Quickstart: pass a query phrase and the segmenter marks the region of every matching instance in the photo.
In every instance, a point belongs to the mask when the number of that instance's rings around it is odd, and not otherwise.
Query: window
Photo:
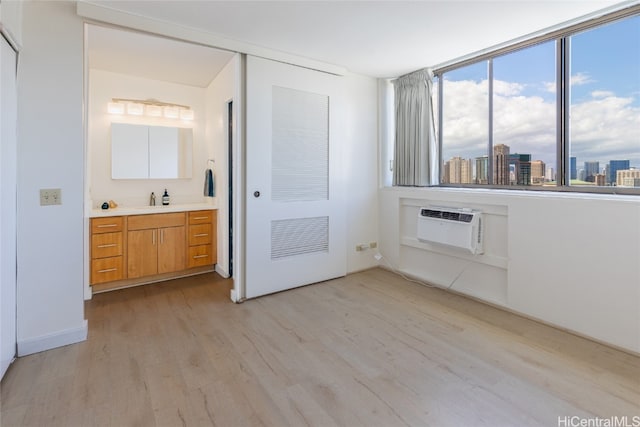
[[[565,189],[571,186],[582,191],[595,190],[600,187],[636,187],[631,193],[640,191],[640,68],[640,14],[600,24],[589,23],[547,39],[540,39],[506,50],[486,55],[476,62],[435,72],[441,85],[440,104],[441,183],[447,185],[495,186],[499,187]],[[558,93],[558,87],[567,88],[564,93]],[[561,116],[563,111],[568,111],[565,121]]]
[[[571,185],[640,187],[640,92],[640,15],[578,33],[570,38],[571,89],[570,156],[572,160]]]
[[[488,184],[487,177],[487,169],[482,167],[476,167],[476,159],[486,158],[488,143],[488,87],[487,66],[486,61],[458,69],[446,74],[442,80],[443,102],[442,112],[443,116],[443,140],[441,182],[447,184]]]
[[[554,181],[557,155],[556,144],[556,110],[555,43],[551,41],[498,57],[493,60],[493,135],[494,185],[518,185],[522,186],[537,185],[541,186]]]

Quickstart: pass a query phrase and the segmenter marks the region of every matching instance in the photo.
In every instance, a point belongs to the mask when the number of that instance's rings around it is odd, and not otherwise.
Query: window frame
[[[438,110],[437,132],[439,180],[435,187],[539,191],[640,195],[640,187],[599,186],[570,186],[570,129],[569,124],[571,87],[570,86],[570,38],[575,34],[626,19],[640,16],[640,4],[625,8],[523,40],[517,41],[509,45],[486,51],[434,68],[433,73],[438,80],[437,106]],[[528,48],[538,44],[556,40],[556,163],[556,186],[498,185],[493,183],[493,62],[494,58]],[[444,169],[443,148],[443,75],[447,72],[484,61],[487,62],[488,72],[488,124],[489,128],[488,145],[488,185],[451,183],[442,183],[442,174]]]

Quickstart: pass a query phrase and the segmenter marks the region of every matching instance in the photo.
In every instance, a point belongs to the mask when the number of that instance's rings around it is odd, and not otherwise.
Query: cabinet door
[[[93,234],[91,237],[91,258],[94,259],[111,257],[115,256],[119,256],[123,254],[123,244],[122,240],[123,236],[122,232],[118,232],[114,233],[109,233]]]
[[[177,227],[169,227],[159,229],[158,262],[158,273],[168,273],[186,269],[186,237],[184,225]]]
[[[135,278],[158,273],[158,229],[148,229],[146,230],[139,230],[129,231],[127,235],[128,237],[127,251],[128,261],[128,278]]]
[[[148,132],[148,126],[122,123],[112,123],[111,128],[111,140],[112,156],[111,160],[112,168],[112,179],[145,179],[149,178]]]
[[[154,179],[174,179],[180,177],[178,167],[180,152],[179,148],[178,128],[173,127],[153,126],[149,128],[149,178]]]
[[[91,283],[92,285],[124,279],[123,270],[123,256],[117,256],[115,257],[110,257],[106,258],[94,259],[91,262]]]
[[[200,224],[196,225],[189,225],[189,246],[204,245],[212,243],[212,228],[211,224]]]

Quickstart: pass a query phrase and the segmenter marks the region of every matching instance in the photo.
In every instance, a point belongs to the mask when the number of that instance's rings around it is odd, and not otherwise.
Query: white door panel
[[[340,94],[341,78],[336,76],[273,61],[249,56],[247,60],[247,136],[246,265],[245,294],[250,298],[346,275],[344,194],[340,160],[340,143],[343,133]]]
[[[4,38],[0,36],[1,51],[0,58],[0,92],[1,96],[0,113],[0,263],[0,379],[16,355],[16,178],[17,174],[16,117],[16,54]]]

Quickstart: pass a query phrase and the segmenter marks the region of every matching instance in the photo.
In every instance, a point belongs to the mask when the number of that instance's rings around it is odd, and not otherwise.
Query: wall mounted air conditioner
[[[466,250],[473,254],[479,254],[483,253],[483,229],[482,212],[466,208],[423,207],[419,210],[417,229],[417,239],[422,242],[435,243]]]

